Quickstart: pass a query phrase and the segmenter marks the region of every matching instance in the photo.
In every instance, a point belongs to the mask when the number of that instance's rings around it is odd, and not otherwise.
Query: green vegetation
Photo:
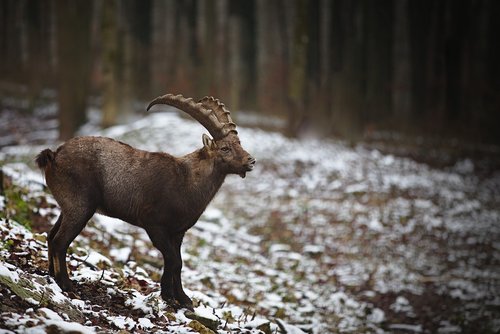
[[[34,212],[34,208],[38,207],[38,201],[34,198],[30,197],[27,189],[11,183],[7,178],[4,193],[4,209],[0,213],[0,219],[11,219],[16,221],[31,231]]]

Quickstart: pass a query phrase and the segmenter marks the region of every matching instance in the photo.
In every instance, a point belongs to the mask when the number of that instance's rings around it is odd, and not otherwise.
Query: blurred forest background
[[[493,0],[216,0],[112,0],[104,1],[71,0],[0,0],[0,93],[2,108],[18,108],[28,113],[41,104],[57,101],[60,139],[70,138],[85,120],[87,107],[92,103],[103,109],[102,126],[109,126],[131,114],[144,109],[145,101],[168,92],[201,98],[206,95],[218,96],[232,111],[248,110],[285,119],[287,135],[298,136],[310,132],[356,140],[380,131],[462,138],[468,141],[486,143],[500,143],[500,42],[500,2]]]

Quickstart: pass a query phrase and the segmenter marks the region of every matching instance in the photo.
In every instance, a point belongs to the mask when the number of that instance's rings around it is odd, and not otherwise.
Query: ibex
[[[95,212],[117,218],[145,229],[155,247],[163,254],[164,270],[161,280],[161,297],[174,308],[193,308],[192,302],[183,289],[181,281],[181,245],[185,232],[195,224],[221,186],[228,174],[238,174],[243,178],[254,167],[255,159],[242,148],[235,125],[224,105],[212,97],[205,97],[197,103],[180,95],[167,94],[156,98],[148,105],[147,110],[157,104],[171,105],[189,114],[206,128],[214,139],[202,134],[203,148],[178,158],[166,153],[143,151],[109,138],[99,137],[79,137],[68,140],[54,152],[46,148],[35,159],[45,176],[47,185],[60,207],[61,213],[47,237],[48,243],[49,273],[64,291],[73,290],[66,267],[66,253],[70,244],[78,235]]]

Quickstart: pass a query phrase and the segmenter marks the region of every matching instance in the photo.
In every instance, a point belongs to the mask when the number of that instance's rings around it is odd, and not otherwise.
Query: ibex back
[[[49,272],[64,291],[73,289],[66,269],[66,253],[70,244],[82,230],[95,212],[118,218],[146,230],[154,246],[160,250],[164,259],[164,271],[161,281],[161,296],[174,308],[192,308],[193,304],[182,288],[181,277],[182,260],[180,248],[185,232],[195,224],[219,189],[228,174],[237,174],[243,177],[254,168],[255,159],[241,147],[235,125],[232,121],[229,112],[222,103],[211,97],[206,97],[196,103],[179,95],[168,94],[154,99],[148,106],[148,111],[154,104],[168,104],[183,110],[202,124],[214,138],[203,135],[203,147],[180,158],[164,153],[139,150],[113,139],[101,137],[78,137],[67,141],[54,152],[49,149],[43,150],[37,157],[36,162],[45,174],[47,184],[61,209],[61,214],[48,235]]]

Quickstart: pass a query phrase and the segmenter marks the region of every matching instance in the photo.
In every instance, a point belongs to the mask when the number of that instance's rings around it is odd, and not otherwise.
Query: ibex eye
[[[224,152],[229,152],[230,150],[230,148],[228,147],[223,147],[220,149]]]

